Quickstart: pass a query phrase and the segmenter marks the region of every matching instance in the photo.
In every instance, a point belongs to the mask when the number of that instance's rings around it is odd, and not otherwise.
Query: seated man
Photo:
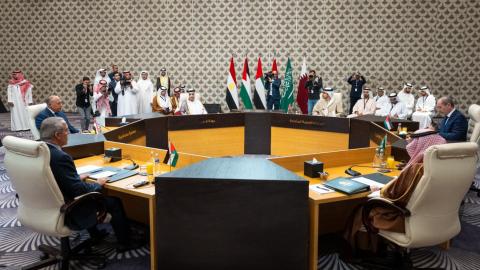
[[[62,104],[63,104],[61,100],[58,96],[53,95],[48,97],[46,101],[47,107],[42,111],[35,117],[35,123],[38,130],[40,130],[42,122],[47,118],[56,116],[59,117],[63,118],[67,125],[70,133],[77,133],[80,131],[79,130],[72,126],[68,120],[66,114],[62,111]]]
[[[185,104],[186,104],[186,114],[192,115],[199,114],[207,114],[207,112],[203,105],[197,97],[196,99],[195,90],[190,88],[187,92],[189,96]]]
[[[436,103],[434,96],[430,94],[428,87],[424,86],[419,89],[419,97],[416,102],[415,111],[412,115],[412,120],[419,122],[419,129],[423,129],[431,125],[431,117],[433,116]]]
[[[381,111],[383,111],[383,108],[389,105],[390,103],[388,96],[387,96],[383,87],[378,87],[377,91],[377,95],[372,99],[375,101],[376,105],[376,110],[375,115],[381,115]]]
[[[340,103],[335,100],[334,95],[333,88],[324,88],[322,91],[322,97],[315,105],[312,111],[312,115],[327,116],[331,116],[335,117],[344,112],[343,111],[343,110]]]
[[[468,123],[464,115],[459,111],[455,109],[454,102],[452,98],[448,97],[441,97],[437,102],[437,109],[439,113],[446,117],[440,122],[439,127],[439,134],[448,141],[466,141],[466,139],[468,128]]]
[[[370,88],[366,87],[365,87],[362,93],[362,98],[357,101],[352,110],[352,114],[351,114],[347,116],[348,118],[357,117],[363,115],[372,115],[375,113],[376,109],[376,102],[369,96],[371,95]]]
[[[158,90],[151,103],[153,113],[154,112],[159,112],[165,115],[168,115],[173,114],[173,110],[171,100],[169,96],[167,94],[167,89],[165,86],[161,86]]]
[[[406,119],[408,115],[408,112],[406,106],[403,102],[399,101],[396,93],[394,92],[389,94],[389,96],[390,104],[384,107],[383,111],[381,115],[384,116],[390,115],[390,117],[395,118],[402,119]]]
[[[87,183],[83,181],[87,178],[87,175],[78,176],[72,157],[63,151],[61,147],[67,144],[68,140],[68,128],[66,122],[61,117],[49,117],[43,121],[40,130],[41,140],[46,142],[50,151],[50,167],[56,181],[64,197],[65,203],[68,203],[78,196],[95,191],[100,191],[103,185],[107,182],[107,178],[100,178],[94,183]],[[131,236],[130,227],[123,208],[121,200],[115,197],[105,196],[104,199],[107,211],[112,217],[111,224],[116,236],[118,244],[117,251],[122,252],[134,248],[140,247],[139,243],[135,245],[130,242]],[[80,205],[65,217],[65,224],[70,228],[74,230],[88,229],[91,235],[96,232],[97,214],[97,210],[94,205]]]

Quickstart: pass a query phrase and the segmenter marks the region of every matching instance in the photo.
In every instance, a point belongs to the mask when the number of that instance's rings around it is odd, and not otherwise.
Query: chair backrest
[[[343,105],[342,94],[341,92],[336,93],[338,92],[334,93],[334,96],[333,96],[336,101],[338,108],[338,110],[343,112]]]
[[[32,133],[35,140],[36,140],[40,139],[40,135],[39,131],[36,127],[35,121],[35,117],[42,111],[47,107],[46,103],[42,103],[40,104],[32,105],[27,107],[27,110],[29,118],[29,123],[30,129]]]
[[[408,246],[413,248],[436,245],[444,242],[452,238],[460,232],[459,209],[460,205],[472,182],[475,172],[478,158],[477,153],[477,144],[470,142],[456,143],[430,146],[426,151],[424,155],[424,174],[412,195],[407,206],[412,215],[406,219],[406,236],[409,240]]]
[[[469,123],[469,127],[471,128],[471,132],[469,140],[471,142],[478,143],[476,144],[480,146],[480,105],[476,104],[472,104],[468,109],[468,113],[470,118]]]
[[[45,234],[59,237],[68,236],[71,232],[64,224],[64,216],[59,210],[64,203],[64,199],[50,168],[50,152],[46,143],[29,140],[7,135],[2,142],[6,150],[5,159],[4,161],[7,172],[11,179],[14,188],[19,196],[19,204],[17,215],[20,222],[25,226],[35,231]]]

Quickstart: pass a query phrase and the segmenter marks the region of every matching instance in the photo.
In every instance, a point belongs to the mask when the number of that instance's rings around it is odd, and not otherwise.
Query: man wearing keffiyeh
[[[33,85],[29,81],[25,79],[23,74],[20,70],[16,70],[11,73],[11,78],[8,83],[7,93],[8,95],[8,105],[10,106],[11,118],[11,130],[14,131],[29,130],[29,120],[28,113],[26,108],[33,103],[32,96],[32,91]]]

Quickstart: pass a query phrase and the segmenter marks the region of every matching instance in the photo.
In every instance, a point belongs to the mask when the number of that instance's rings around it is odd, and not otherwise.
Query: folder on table
[[[369,190],[370,186],[353,180],[349,178],[339,177],[334,179],[333,179],[326,182],[323,184],[326,186],[340,192],[345,193],[349,195],[364,192]]]

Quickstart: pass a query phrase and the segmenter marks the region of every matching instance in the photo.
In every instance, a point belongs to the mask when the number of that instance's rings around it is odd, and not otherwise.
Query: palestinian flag
[[[388,115],[387,115],[385,120],[384,121],[384,127],[388,130],[390,131],[392,128],[392,124],[390,120],[390,116]]]
[[[290,58],[288,58],[286,69],[284,82],[283,87],[283,91],[280,103],[280,109],[284,111],[284,112],[288,112],[289,106],[294,102],[293,91],[293,76]]]
[[[253,99],[254,104],[257,109],[265,109],[267,108],[266,104],[266,100],[264,84],[262,66],[261,59],[259,56],[257,66],[257,71],[255,77],[255,89]]]
[[[271,71],[274,72],[272,71],[276,71],[278,75],[278,71],[276,58],[273,59],[272,67]]]
[[[175,167],[178,160],[179,156],[174,146],[171,142],[169,142],[168,149],[165,157],[163,161],[163,163],[169,165],[173,167]]]
[[[248,60],[249,59],[245,58],[242,76],[242,81],[240,91],[240,96],[244,105],[245,109],[253,109],[253,107],[251,99],[251,86],[249,73]]]
[[[226,102],[230,110],[238,110],[239,106],[237,84],[234,65],[233,57],[231,57],[230,62],[230,66],[229,73],[227,79]]]
[[[300,74],[297,92],[297,96],[296,101],[301,110],[303,114],[308,114],[308,91],[306,87],[306,84],[308,80],[307,69],[306,62],[304,58],[303,63],[301,68],[301,72]]]

